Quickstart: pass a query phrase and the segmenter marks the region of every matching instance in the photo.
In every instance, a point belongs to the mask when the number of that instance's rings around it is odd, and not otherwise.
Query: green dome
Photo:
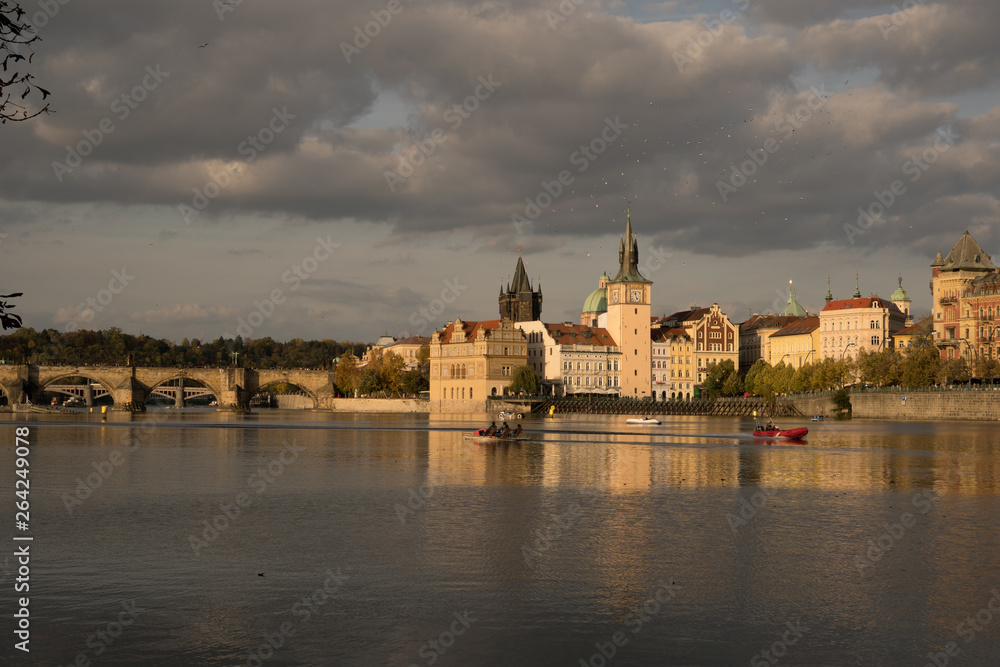
[[[911,301],[911,300],[906,291],[902,287],[900,277],[899,282],[899,286],[893,293],[890,300],[894,302],[901,301]]]
[[[598,288],[591,293],[586,300],[582,312],[585,313],[600,313],[607,312],[607,290],[604,288]]]
[[[783,316],[790,316],[805,317],[808,315],[804,308],[799,304],[795,298],[794,294],[790,293],[786,307],[780,314]]]

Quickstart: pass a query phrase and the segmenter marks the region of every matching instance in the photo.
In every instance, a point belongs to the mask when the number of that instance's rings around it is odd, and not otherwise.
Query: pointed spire
[[[856,271],[856,288],[853,294],[854,299],[855,298],[861,298],[861,293],[859,287],[859,275]]]
[[[826,303],[830,303],[833,299],[830,283],[830,276],[828,273],[828,290],[826,294],[825,299]]]

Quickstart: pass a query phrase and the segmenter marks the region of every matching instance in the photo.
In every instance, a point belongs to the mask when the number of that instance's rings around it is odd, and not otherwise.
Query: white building
[[[621,352],[610,335],[605,329],[570,323],[551,324],[534,321],[518,323],[528,342],[528,353],[527,362],[540,378],[543,393],[562,396],[572,394],[618,394],[620,390],[621,364]]]

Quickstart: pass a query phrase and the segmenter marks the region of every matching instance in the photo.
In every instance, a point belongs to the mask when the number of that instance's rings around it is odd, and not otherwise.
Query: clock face
[[[619,293],[615,290],[612,294],[612,299],[615,304],[619,301]]]
[[[641,301],[642,297],[642,291],[638,290],[631,290],[631,298],[632,302],[637,303]]]

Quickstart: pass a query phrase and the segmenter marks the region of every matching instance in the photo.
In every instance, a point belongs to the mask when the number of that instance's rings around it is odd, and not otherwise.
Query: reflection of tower
[[[530,321],[535,321],[540,319],[542,300],[541,288],[539,283],[537,292],[533,291],[522,260],[519,255],[513,280],[509,283],[505,292],[501,286],[499,298],[499,312],[501,318],[509,319],[515,322]]]
[[[630,214],[627,214],[626,232],[620,243],[619,255],[620,268],[616,276],[608,282],[607,314],[607,329],[618,345],[622,353],[621,396],[637,397],[648,396],[651,388],[651,368],[650,307],[652,282],[643,277],[638,271],[638,251],[637,240],[632,233]]]

